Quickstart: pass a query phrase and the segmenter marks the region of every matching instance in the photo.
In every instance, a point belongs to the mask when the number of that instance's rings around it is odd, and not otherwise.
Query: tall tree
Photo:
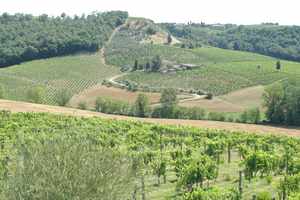
[[[281,68],[281,63],[279,59],[276,63],[276,69],[279,71]]]
[[[152,72],[156,72],[160,70],[158,69],[160,69],[162,65],[162,61],[159,55],[156,55],[152,60],[151,70]]]
[[[136,116],[140,117],[144,117],[148,116],[150,109],[149,105],[149,101],[148,97],[144,94],[139,94],[136,100],[135,105],[135,112]]]
[[[280,83],[276,83],[272,85],[267,87],[266,87],[265,91],[263,95],[264,105],[267,109],[266,112],[266,116],[270,122],[275,123],[280,123],[284,122],[284,108],[285,100],[284,102],[285,95],[284,88],[282,84]]]
[[[177,105],[177,97],[176,90],[171,88],[167,89],[164,89],[161,95],[160,104],[161,102],[161,117],[165,117],[170,118],[174,117],[174,112]]]

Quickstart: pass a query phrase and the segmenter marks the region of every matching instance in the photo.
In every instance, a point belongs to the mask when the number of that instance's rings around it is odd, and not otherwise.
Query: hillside
[[[84,51],[91,52],[95,52],[102,48],[105,43],[110,36],[113,30],[124,22],[128,16],[128,12],[114,11],[113,12],[95,13],[95,12],[86,16],[69,16],[64,13],[61,14],[61,16],[53,17],[46,15],[35,16],[28,14],[17,14],[11,15],[7,13],[3,13],[0,17],[0,39],[1,43],[0,50],[0,67],[2,67],[20,63],[26,61],[38,59],[72,54]]]
[[[8,99],[30,101],[28,98],[28,93],[32,88],[40,87],[44,90],[43,103],[50,104],[57,104],[56,101],[57,95],[63,91],[67,92],[71,96],[72,96],[84,90],[101,83],[107,77],[120,73],[118,68],[110,66],[109,67],[102,63],[100,53],[93,53],[89,54],[83,54],[53,58],[28,62],[6,68],[0,68],[0,84],[4,89],[4,98]]]
[[[147,73],[140,71],[135,72],[121,78],[121,80],[129,80],[145,87],[167,87],[180,88],[188,90],[199,90],[218,95],[223,95],[236,90],[253,86],[262,85],[267,85],[277,81],[289,78],[298,78],[300,74],[300,64],[296,62],[285,61],[281,61],[283,67],[279,72],[275,69],[277,59],[257,54],[238,51],[227,50],[210,47],[205,47],[193,49],[189,49],[179,48],[173,45],[151,44],[147,44],[141,43],[143,36],[139,35],[142,31],[134,29],[129,26],[124,26],[113,38],[111,42],[107,47],[105,56],[108,63],[125,68],[131,68],[136,59],[141,66],[151,60],[155,55],[159,55],[164,62],[196,64],[201,67],[190,70],[167,74],[157,73]]]
[[[215,24],[211,25],[203,23],[201,24],[193,23],[185,24],[165,23],[159,25],[184,42],[182,43],[188,47],[192,46],[197,47],[205,45],[208,45],[226,49],[230,49],[254,52],[283,59],[296,61],[300,61],[299,52],[300,36],[299,38],[300,26],[284,26],[274,23],[265,23],[257,25],[245,25],[223,24]]]

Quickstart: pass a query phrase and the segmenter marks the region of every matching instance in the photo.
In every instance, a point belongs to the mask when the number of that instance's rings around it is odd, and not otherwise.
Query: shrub
[[[61,89],[63,90],[59,90],[56,94],[56,103],[60,106],[66,106],[70,99],[71,99],[71,95],[69,91],[66,89]]]
[[[27,92],[27,99],[29,102],[36,103],[41,103],[43,102],[43,98],[45,93],[43,88],[41,87],[36,87],[29,89]]]
[[[79,101],[78,108],[82,110],[86,110],[87,109],[87,105],[86,102],[82,101],[80,103]]]
[[[226,121],[226,117],[224,113],[212,112],[211,111],[208,115],[208,120],[219,121]]]
[[[206,97],[206,99],[210,100],[213,99],[213,94],[212,93],[208,93]]]
[[[243,123],[251,123],[256,124],[260,122],[261,120],[261,116],[259,108],[252,108],[254,109],[250,109],[245,111],[240,115],[240,119],[239,121]]]
[[[266,176],[266,180],[268,184],[271,184],[273,180],[273,177],[269,175],[270,176]]]
[[[127,90],[129,91],[136,92],[138,89],[138,85],[137,84],[132,82],[128,82],[127,85]]]
[[[268,192],[260,192],[257,196],[257,200],[272,200],[272,195]]]
[[[130,105],[126,102],[118,101],[107,98],[98,97],[96,100],[95,106],[95,110],[98,112],[106,113],[111,114],[130,115],[132,115],[132,106]]]

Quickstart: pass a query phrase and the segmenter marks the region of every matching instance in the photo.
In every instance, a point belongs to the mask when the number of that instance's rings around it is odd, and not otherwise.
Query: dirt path
[[[232,131],[238,131],[258,133],[262,133],[283,134],[293,136],[300,136],[300,128],[294,127],[278,127],[262,125],[255,125],[234,123],[220,122],[211,121],[193,120],[184,120],[162,119],[138,118],[122,116],[114,115],[110,115],[96,112],[86,111],[70,108],[54,106],[35,104],[5,100],[0,100],[0,110],[7,110],[13,112],[41,112],[67,115],[85,117],[99,117],[109,119],[125,120],[134,121],[139,121],[160,124],[188,126],[217,129],[222,129]]]

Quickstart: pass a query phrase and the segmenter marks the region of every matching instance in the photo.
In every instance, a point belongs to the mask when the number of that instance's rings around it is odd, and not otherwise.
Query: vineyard
[[[107,177],[96,173],[90,176],[90,168],[76,168],[79,166],[71,165],[75,171],[68,171],[68,162],[88,167],[87,161],[97,164],[97,158],[90,159],[91,152],[97,152],[103,148],[113,152],[122,152],[130,158],[131,167],[135,172],[127,182],[122,175],[116,182],[114,175],[107,180],[114,180],[115,185],[127,185],[126,191],[119,188],[123,195],[121,199],[149,199],[153,200],[172,199],[194,200],[203,199],[217,200],[258,199],[284,199],[295,200],[299,199],[300,189],[300,161],[299,152],[300,140],[296,137],[292,137],[269,135],[260,135],[209,129],[157,125],[139,122],[122,121],[93,118],[81,118],[32,113],[23,113],[13,114],[2,111],[0,115],[0,144],[1,174],[0,181],[2,188],[0,195],[1,199],[24,194],[30,199],[52,199],[50,194],[55,195],[55,189],[64,189],[64,197],[57,195],[55,199],[75,198],[86,199],[99,193],[104,186],[88,180]],[[52,164],[50,170],[45,164],[47,160],[40,158],[39,153],[31,154],[37,144],[47,147],[48,142],[52,148],[40,148],[44,156],[52,156],[51,152],[56,152],[58,156],[53,158],[59,165]],[[73,156],[72,150],[79,152],[78,156],[60,162],[61,158],[68,155]],[[81,185],[64,185],[65,176]],[[40,167],[37,172],[29,170],[35,166],[30,163],[38,163]],[[59,151],[60,139],[64,139],[63,151]],[[62,173],[62,177],[53,178],[49,173],[55,174]],[[25,179],[28,172],[34,173],[29,180]],[[75,142],[71,150],[67,149],[71,141]],[[105,151],[113,159],[119,159],[115,154],[110,154]],[[88,149],[84,144],[90,144]],[[21,160],[26,156],[26,162]],[[80,176],[86,176],[85,180]],[[23,190],[27,187],[31,190]]]
[[[178,72],[175,74],[168,74],[135,72],[121,78],[121,80],[129,80],[146,87],[169,87],[187,89],[187,90],[198,89],[218,95],[222,95],[235,90],[258,85],[267,85],[277,81],[289,78],[298,79],[300,76],[299,63],[286,61],[281,61],[283,68],[279,71],[275,69],[276,59],[269,57],[247,52],[227,50],[210,47],[205,47],[193,49],[184,49],[168,45],[146,44],[142,43],[144,34],[141,34],[141,30],[138,30],[125,26],[116,33],[110,43],[107,47],[105,52],[106,59],[109,64],[125,68],[131,68],[136,60],[142,65],[153,58],[155,55],[159,55],[164,61],[179,63],[187,63],[200,65],[200,68],[189,71]]]
[[[47,59],[28,62],[14,66],[0,69],[0,85],[3,86],[6,99],[28,101],[27,96],[28,91],[33,88],[38,86],[44,89],[45,93],[43,103],[51,104],[55,104],[55,98],[60,91],[65,90],[72,96],[86,89],[101,83],[107,76],[111,76],[119,73],[119,69],[110,66],[108,67],[101,62],[100,53],[94,53],[92,54],[82,54],[71,56],[67,56]]]

